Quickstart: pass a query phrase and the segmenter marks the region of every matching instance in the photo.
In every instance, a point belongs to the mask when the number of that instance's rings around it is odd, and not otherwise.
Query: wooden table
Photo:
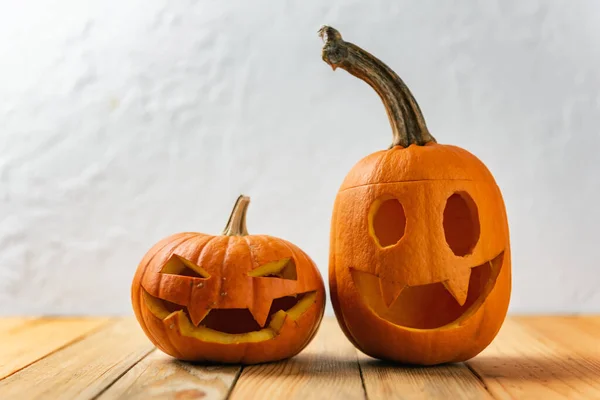
[[[154,349],[133,318],[0,318],[0,399],[148,399],[161,398],[184,399],[381,399],[509,399],[600,399],[600,317],[510,317],[493,344],[482,354],[466,363],[424,368],[404,367],[376,361],[356,351],[343,335],[334,319],[325,319],[318,335],[308,348],[295,358],[282,362],[245,367],[235,366],[203,366],[177,361]]]

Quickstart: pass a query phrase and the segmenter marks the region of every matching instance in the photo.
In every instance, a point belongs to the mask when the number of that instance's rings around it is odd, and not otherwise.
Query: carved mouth
[[[470,269],[470,277],[462,283],[437,282],[421,285],[403,287],[397,296],[388,307],[385,302],[381,279],[376,275],[354,269],[351,269],[352,278],[364,302],[380,317],[399,326],[417,329],[434,329],[458,322],[477,311],[492,290],[502,267],[504,255],[504,251],[493,259]]]
[[[203,341],[231,344],[235,343],[258,342],[271,339],[277,336],[287,317],[295,321],[311,307],[316,301],[316,291],[278,298],[273,300],[265,326],[261,327],[256,321],[248,309],[211,309],[196,327],[192,322],[189,315],[188,308],[150,295],[146,290],[142,288],[143,299],[148,309],[153,315],[162,320],[171,330],[177,326],[182,335],[196,338]]]

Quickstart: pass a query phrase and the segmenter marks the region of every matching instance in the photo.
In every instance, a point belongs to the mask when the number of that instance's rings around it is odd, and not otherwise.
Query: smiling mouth
[[[176,304],[150,295],[146,290],[142,288],[142,295],[148,309],[154,316],[162,320],[169,329],[179,328],[181,335],[195,338],[203,341],[227,344],[257,342],[271,339],[278,335],[286,319],[296,320],[310,308],[316,301],[316,291],[302,293],[292,296],[281,297],[273,300],[265,326],[261,327],[256,321],[248,309],[211,309],[197,326],[192,323],[187,307]]]
[[[417,329],[436,329],[452,323],[456,323],[476,312],[492,290],[502,267],[504,255],[504,251],[493,259],[480,265],[471,268],[466,295],[466,299],[462,297],[462,304],[449,290],[448,282],[437,282],[423,285],[405,286],[388,307],[383,300],[384,296],[381,290],[381,279],[376,275],[355,269],[351,269],[352,278],[364,302],[380,317],[399,326]]]

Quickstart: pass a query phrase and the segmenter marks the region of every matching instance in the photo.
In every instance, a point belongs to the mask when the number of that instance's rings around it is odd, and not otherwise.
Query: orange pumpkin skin
[[[362,351],[371,356],[405,363],[427,365],[468,360],[482,351],[495,337],[505,318],[510,298],[511,286],[510,246],[507,221],[502,196],[491,174],[477,158],[465,150],[454,146],[431,144],[424,146],[396,147],[367,156],[356,165],[347,176],[336,198],[332,220],[329,275],[331,299],[338,321],[349,340]],[[365,302],[353,280],[351,270],[360,270],[381,278],[413,285],[443,281],[453,268],[469,268],[490,260],[503,253],[502,265],[492,289],[480,306],[469,315],[462,316],[457,324],[451,324],[435,329],[416,329],[400,326],[381,317]],[[442,221],[446,199],[456,192],[466,192],[471,196],[478,209],[480,228],[479,240],[472,252],[465,257],[456,257],[445,241]],[[390,196],[400,201],[406,214],[406,226],[404,235],[396,245],[384,248],[378,247],[369,231],[368,217],[372,203],[383,196]]]
[[[463,361],[481,352],[495,337],[506,317],[511,291],[511,270],[509,232],[505,208],[501,193],[492,175],[483,163],[468,151],[455,146],[438,144],[429,131],[416,101],[402,80],[385,64],[361,48],[344,40],[338,30],[325,26],[319,32],[325,42],[322,57],[334,70],[340,68],[365,81],[379,94],[387,111],[394,139],[389,149],[371,154],[357,163],[346,177],[336,197],[331,224],[329,269],[330,295],[338,322],[348,339],[364,353],[377,358],[412,364],[427,365]]]
[[[322,279],[312,260],[301,250],[287,241],[264,235],[211,236],[200,233],[180,233],[162,240],[149,250],[139,265],[132,284],[132,302],[136,317],[147,336],[160,349],[171,356],[184,360],[251,364],[278,360],[294,356],[306,346],[316,333],[323,315],[325,298]],[[201,327],[211,310],[248,310],[261,328],[267,328],[272,317],[269,313],[273,299],[289,296],[293,297],[308,293],[313,296],[309,306],[295,319],[287,314],[273,337],[266,340],[248,341],[233,339],[231,335],[217,333],[231,342],[204,340],[185,334],[186,318],[194,325],[193,329]],[[297,280],[249,276],[250,272],[263,265],[288,258],[294,261],[297,274]],[[174,255],[190,261],[211,276],[206,278],[173,274],[161,272]],[[154,311],[146,299],[152,299],[162,304],[173,304],[185,307],[185,315],[182,311],[160,316]],[[178,318],[183,318],[184,324]]]

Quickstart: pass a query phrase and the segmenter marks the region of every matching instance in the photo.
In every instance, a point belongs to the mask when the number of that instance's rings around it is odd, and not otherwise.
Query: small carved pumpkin
[[[475,356],[491,342],[502,325],[509,304],[511,279],[509,232],[502,196],[491,174],[482,162],[466,150],[454,146],[437,144],[429,132],[416,101],[401,79],[381,61],[355,45],[344,41],[337,30],[324,26],[320,32],[324,40],[323,59],[335,70],[338,66],[371,85],[383,99],[395,138],[389,149],[371,154],[357,163],[344,180],[335,201],[331,230],[329,278],[331,297],[337,318],[346,335],[360,350],[374,357],[407,363],[428,364],[462,361]]]
[[[321,276],[312,260],[299,248],[284,240],[264,235],[247,235],[245,216],[249,198],[240,195],[222,236],[212,236],[199,233],[180,233],[162,240],[149,250],[139,265],[132,284],[132,303],[137,318],[147,336],[158,348],[174,357],[186,360],[231,363],[255,363],[272,361],[294,356],[308,344],[318,329],[324,310],[324,288]]]

